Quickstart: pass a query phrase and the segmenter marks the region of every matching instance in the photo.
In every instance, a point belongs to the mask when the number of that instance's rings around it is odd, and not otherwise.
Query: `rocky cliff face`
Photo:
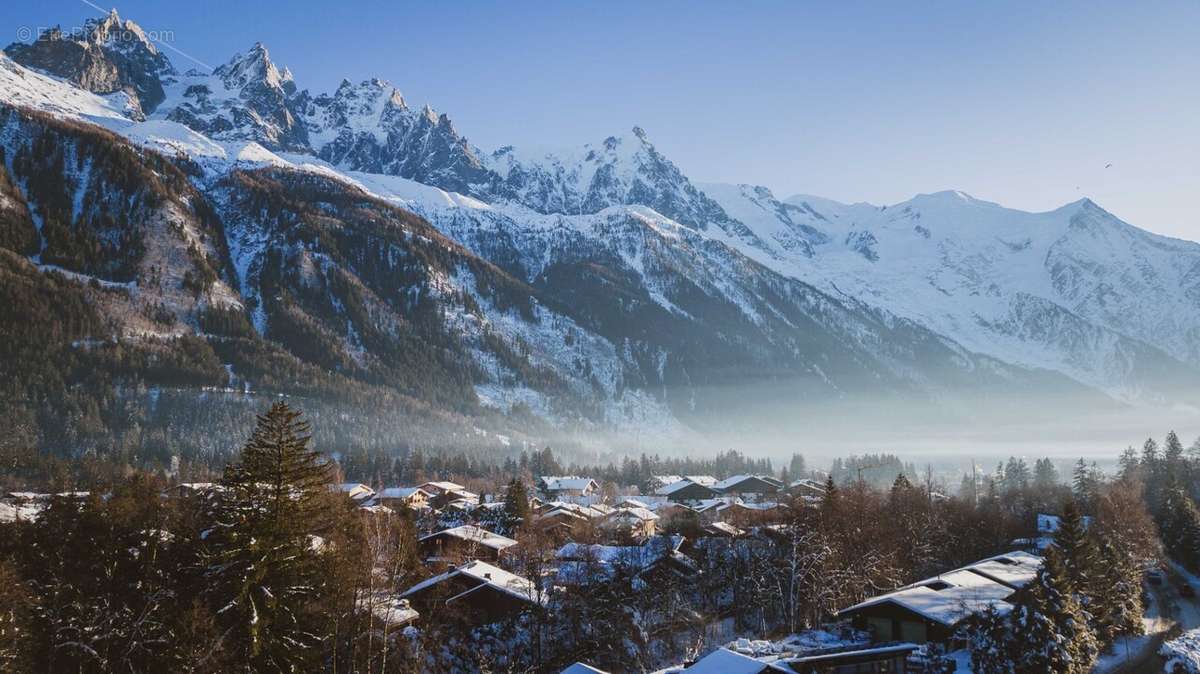
[[[107,17],[99,20],[88,20],[80,34],[68,34],[57,28],[44,33],[32,44],[14,43],[5,49],[9,57],[21,64],[67,80],[86,90],[100,94],[127,92],[137,101],[140,115],[150,114],[164,99],[164,82],[168,82],[177,74],[168,59],[161,54],[142,29],[134,22],[121,19],[114,9]]]

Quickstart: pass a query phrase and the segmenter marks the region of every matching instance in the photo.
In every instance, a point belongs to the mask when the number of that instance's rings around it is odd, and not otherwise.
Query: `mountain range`
[[[383,435],[395,410],[469,432],[528,436],[580,433],[681,446],[759,440],[776,448],[809,431],[856,428],[870,419],[884,427],[1107,414],[1129,409],[1196,409],[1200,366],[1200,244],[1154,235],[1122,221],[1087,199],[1044,213],[1019,212],[954,191],[924,194],[896,205],[845,204],[804,194],[780,199],[763,186],[694,183],[638,129],[570,150],[482,149],[471,144],[445,114],[414,108],[386,81],[343,82],[333,93],[310,94],[259,43],[209,73],[178,70],[136,24],[112,13],[73,35],[51,30],[0,55],[0,237],[5,289],[24,328],[2,355],[11,380],[7,405],[23,408],[37,443],[79,447],[85,434],[64,434],[52,404],[59,389],[76,391],[100,357],[108,387],[125,393],[71,399],[82,415],[108,428],[121,405],[132,405],[143,426],[170,427],[154,401],[164,388],[176,395],[302,396],[319,402],[329,418],[370,408]],[[52,377],[15,365],[31,355],[74,363]]]

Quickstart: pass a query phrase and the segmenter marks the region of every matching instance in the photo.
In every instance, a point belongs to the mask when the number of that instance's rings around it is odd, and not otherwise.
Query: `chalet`
[[[419,617],[419,613],[412,608],[409,600],[397,598],[389,593],[379,593],[373,596],[367,596],[359,601],[359,607],[372,613],[376,624],[390,631],[402,628],[415,622]]]
[[[207,482],[199,482],[197,483],[183,483],[177,484],[164,490],[163,495],[169,498],[185,499],[198,498],[207,498],[223,490],[223,486],[217,483]]]
[[[430,481],[417,486],[431,496],[440,496],[450,492],[467,492],[466,487],[449,481]]]
[[[470,624],[479,625],[517,617],[522,613],[539,607],[544,600],[533,583],[526,579],[482,561],[471,561],[414,585],[400,595],[400,599],[408,599],[413,607],[424,616],[453,615]]]
[[[725,648],[720,648],[683,670],[683,674],[763,674],[792,671],[780,667]]]
[[[420,487],[388,487],[377,493],[373,503],[383,505],[395,510],[403,508],[420,509],[427,507],[432,495]]]
[[[707,523],[701,527],[702,534],[707,537],[722,538],[737,538],[744,535],[744,531],[733,525],[725,522],[717,522]]]
[[[901,674],[926,670],[909,668],[908,659],[920,646],[914,643],[899,642],[881,644],[844,646],[814,650],[792,657],[782,658],[775,663],[782,671],[809,674]]]
[[[772,502],[746,503],[738,499],[720,508],[719,520],[741,527],[747,527],[777,522],[787,509],[786,505]]]
[[[655,494],[665,497],[674,502],[690,503],[714,498],[720,494],[712,487],[695,482],[689,479],[685,478],[674,483],[665,486],[659,489]]]
[[[543,476],[538,481],[538,490],[549,499],[560,499],[566,497],[583,497],[590,496],[599,492],[601,486],[593,479],[573,476]]]
[[[494,533],[473,525],[463,525],[424,536],[419,539],[422,558],[431,563],[456,564],[468,559],[479,559],[490,562],[498,561],[503,551],[517,544],[515,540]]]
[[[818,500],[824,498],[826,494],[826,485],[810,478],[802,478],[792,482],[786,489],[786,493],[794,497],[803,498],[807,500]]]
[[[581,662],[576,662],[560,672],[560,674],[606,674],[608,673]]]
[[[957,628],[963,621],[990,608],[1005,614],[1013,608],[1007,600],[1019,589],[1033,580],[1041,565],[1041,558],[1024,552],[1012,552],[984,560],[867,600],[839,612],[838,618],[851,618],[856,625],[868,629],[881,641],[901,640],[918,643],[949,641]]]
[[[565,585],[582,585],[594,582],[611,580],[619,576],[635,579],[643,583],[656,583],[674,579],[692,580],[699,572],[697,565],[680,550],[685,540],[682,536],[660,536],[650,539],[639,545],[623,546],[568,543],[560,548],[556,554],[558,582]]]
[[[719,481],[711,487],[723,496],[732,496],[741,498],[748,501],[761,500],[765,497],[777,494],[785,486],[778,480],[770,476],[738,475]]]
[[[649,538],[655,534],[659,516],[644,507],[622,506],[605,515],[601,522],[600,527],[604,529],[637,539]]]
[[[375,495],[375,491],[365,484],[359,483],[343,483],[328,485],[331,492],[344,494],[355,504],[361,505],[371,500]]]

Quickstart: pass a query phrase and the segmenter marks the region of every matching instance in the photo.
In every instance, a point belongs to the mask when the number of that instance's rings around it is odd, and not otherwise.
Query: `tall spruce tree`
[[[530,499],[524,482],[515,477],[507,485],[504,504],[505,523],[509,531],[513,531],[528,520],[530,513]]]
[[[1097,569],[1098,557],[1094,542],[1089,534],[1082,513],[1075,501],[1068,501],[1065,505],[1053,542],[1061,554],[1066,573],[1066,578],[1071,592],[1087,593],[1091,587],[1091,578]]]
[[[319,618],[311,609],[324,590],[320,561],[321,534],[328,520],[330,466],[319,453],[309,447],[309,425],[285,403],[275,403],[259,420],[238,461],[227,466],[222,483],[223,489],[208,536],[206,550],[208,593],[224,632],[225,648],[253,671],[310,671],[321,643]]]
[[[1014,633],[1021,642],[1013,649],[1015,672],[1041,672],[1061,674],[1084,674],[1090,671],[1099,653],[1099,645],[1085,612],[1070,590],[1071,584],[1059,550],[1053,546],[1047,550],[1043,566],[1034,582],[1022,591],[1010,616]]]

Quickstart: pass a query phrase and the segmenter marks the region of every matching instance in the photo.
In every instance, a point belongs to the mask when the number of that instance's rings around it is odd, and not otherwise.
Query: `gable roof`
[[[1006,601],[1013,593],[1013,588],[966,569],[959,569],[951,572],[923,580],[895,591],[872,598],[838,612],[839,616],[886,603],[891,603],[902,607],[931,621],[952,627],[970,615],[982,612],[990,607],[1001,613],[1007,613],[1013,606]]]
[[[666,496],[677,492],[688,487],[697,486],[711,493],[715,489],[710,485],[706,485],[692,480],[688,478],[684,478],[680,480],[659,488],[656,492],[657,495]]]
[[[522,577],[481,561],[472,561],[416,584],[401,594],[401,598],[407,597],[458,576],[466,576],[492,588],[526,601],[537,601],[536,588],[532,582]]]
[[[736,475],[715,483],[712,487],[719,491],[727,491],[739,486],[747,482],[755,481],[763,483],[776,488],[780,486],[779,481],[768,476],[748,475]]]
[[[575,490],[582,491],[586,490],[590,488],[599,489],[598,483],[594,480],[589,478],[574,476],[542,476],[539,481],[543,490],[555,492],[558,491],[571,491]]]
[[[517,544],[516,540],[494,533],[474,525],[463,525],[423,536],[418,540],[421,542],[443,536],[448,536],[472,543],[477,543],[498,551],[502,550]]]
[[[428,497],[433,495],[419,487],[390,487],[382,490],[376,494],[376,498],[387,499],[407,499],[418,493],[423,494]]]
[[[426,491],[432,495],[432,491],[443,492],[448,492],[452,491],[459,492],[465,492],[466,488],[462,485],[448,481],[428,481],[418,486],[421,488],[430,487]]]
[[[684,670],[684,674],[758,674],[769,671],[788,671],[745,655],[723,648],[715,651]]]
[[[606,674],[608,673],[581,662],[576,662],[560,672],[560,674]]]

